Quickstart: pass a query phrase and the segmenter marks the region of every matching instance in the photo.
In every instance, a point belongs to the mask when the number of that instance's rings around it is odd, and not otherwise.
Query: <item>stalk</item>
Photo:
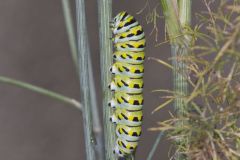
[[[148,155],[147,160],[152,160],[152,159],[154,155],[161,140],[163,135],[164,135],[164,132],[160,132],[157,137],[155,142],[154,143],[152,148]]]
[[[92,66],[91,58],[89,58],[89,69],[90,91],[91,105],[92,109],[93,125],[93,130],[96,140],[96,151],[98,159],[99,160],[104,160],[104,148],[103,133],[102,124],[100,122],[99,109],[97,104],[96,89],[94,82],[94,77],[93,73]]]
[[[83,115],[84,133],[85,139],[86,155],[86,159],[89,160],[96,160],[95,147],[96,144],[95,139],[93,132],[93,126],[92,113],[90,88],[89,79],[90,81],[89,74],[89,67],[90,51],[88,39],[87,29],[86,25],[85,4],[84,0],[76,0],[77,26],[78,49],[78,54],[79,60],[78,58],[79,66],[80,86],[82,105],[83,103],[83,112],[82,117]]]
[[[115,126],[109,121],[109,117],[113,114],[113,110],[108,106],[108,102],[112,99],[112,95],[108,87],[108,85],[111,81],[112,76],[109,70],[112,64],[112,42],[109,37],[112,37],[111,31],[109,23],[111,21],[112,13],[112,0],[98,0],[98,5],[99,25],[99,30],[100,50],[101,72],[101,80],[103,95],[103,117],[104,129],[105,151],[105,159],[108,160],[117,160],[116,156],[113,153],[113,149],[115,145],[116,137],[115,130]]]
[[[34,92],[48,97],[59,101],[64,103],[69,104],[75,107],[80,110],[82,110],[82,105],[77,101],[76,100],[69,97],[67,97],[58,93],[45,89],[41,87],[37,86],[27,83],[10,78],[2,76],[0,76],[0,83],[3,83],[15,86],[21,88],[29,90]]]
[[[76,68],[78,69],[78,59],[77,46],[74,28],[72,16],[71,11],[71,7],[69,1],[70,0],[62,0],[62,5],[64,17],[66,28],[67,33],[70,47],[71,52],[73,61]]]
[[[97,144],[96,146],[96,150],[98,157],[99,160],[103,160],[104,159],[103,146],[103,138],[102,127],[100,121],[99,112],[97,102],[96,94],[96,90],[94,82],[94,78],[93,74],[91,58],[89,54],[88,62],[89,66],[89,72],[90,94],[92,111],[93,125],[93,129],[96,139]],[[77,71],[78,71],[78,57],[77,48],[76,35],[74,27],[73,20],[71,12],[71,9],[70,0],[62,0],[62,5],[64,16],[65,22],[68,38],[69,43],[72,57],[74,63]]]
[[[192,1],[190,0],[179,0],[178,4],[179,6],[179,17],[180,23],[183,29],[187,26],[188,28],[191,24],[191,11]]]
[[[188,109],[187,104],[184,99],[188,94],[188,86],[187,77],[188,77],[186,65],[180,58],[186,55],[189,53],[190,38],[187,34],[186,36],[185,33],[187,26],[190,26],[191,16],[191,0],[161,0],[161,2],[167,28],[167,32],[170,39],[171,47],[172,64],[174,68],[173,71],[173,84],[174,90],[176,94],[176,97],[174,101],[174,107],[179,117],[184,117],[184,116]],[[177,151],[175,159],[178,160],[184,160],[187,158],[181,152],[184,147],[188,142],[188,137],[180,137],[176,142]],[[176,128],[182,128],[185,122],[181,121],[176,124]]]

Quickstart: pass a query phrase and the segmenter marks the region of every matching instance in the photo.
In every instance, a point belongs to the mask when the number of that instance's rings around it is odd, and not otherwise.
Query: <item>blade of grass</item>
[[[169,100],[163,103],[153,110],[152,113],[153,114],[160,109],[161,109],[169,104],[173,101],[173,99],[169,99]]]
[[[65,96],[55,92],[45,89],[41,87],[37,86],[27,83],[10,78],[2,76],[0,76],[0,83],[3,83],[19,87],[20,88],[26,89],[40,94],[48,97],[71,105],[82,111],[82,105],[76,100]]]

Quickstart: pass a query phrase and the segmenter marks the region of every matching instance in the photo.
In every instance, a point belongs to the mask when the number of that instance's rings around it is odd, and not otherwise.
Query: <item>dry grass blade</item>
[[[173,66],[164,61],[163,60],[152,57],[147,58],[150,60],[153,60],[167,67],[168,68],[173,69]]]
[[[161,109],[171,103],[174,99],[169,99],[169,100],[160,105],[155,109],[152,111],[152,115],[153,114],[157,111]]]

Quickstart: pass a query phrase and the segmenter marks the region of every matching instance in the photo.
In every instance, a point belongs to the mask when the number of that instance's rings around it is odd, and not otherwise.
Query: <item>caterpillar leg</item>
[[[113,116],[109,116],[111,117],[109,118],[112,123],[117,124],[118,122],[118,120],[116,116],[115,115],[111,115]]]
[[[116,38],[110,37],[108,38],[112,41],[116,40],[114,39]]]
[[[112,31],[114,30],[114,21],[109,21],[109,25]]]
[[[117,87],[113,81],[108,85],[110,86],[108,86],[111,91],[116,91]]]
[[[112,108],[116,108],[117,103],[116,102],[116,101],[112,99],[112,100],[108,102],[108,106]]]
[[[118,70],[115,66],[111,66],[113,67],[110,67],[109,71],[113,74],[117,73],[118,71],[116,70]]]
[[[113,153],[119,156],[120,157],[124,157],[125,155],[118,147],[118,145],[115,145],[115,148],[113,149]]]

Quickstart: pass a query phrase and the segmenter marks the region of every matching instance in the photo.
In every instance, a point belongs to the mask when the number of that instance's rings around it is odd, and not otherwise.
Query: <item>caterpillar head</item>
[[[119,13],[114,17],[113,22],[113,27],[117,27],[121,21],[125,19],[128,15],[129,14],[125,11],[123,11]]]

